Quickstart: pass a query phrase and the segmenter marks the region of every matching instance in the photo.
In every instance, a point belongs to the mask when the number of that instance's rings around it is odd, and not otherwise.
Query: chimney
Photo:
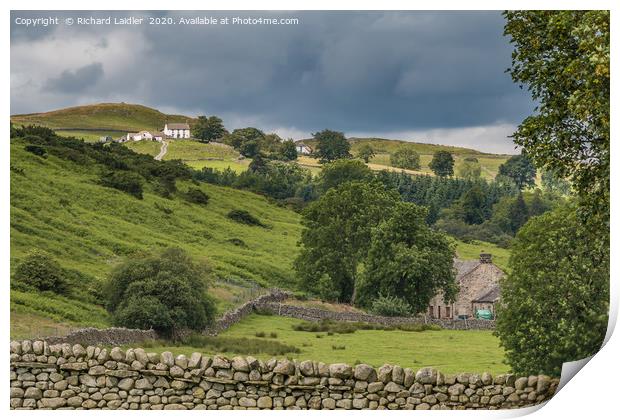
[[[492,254],[482,252],[484,253],[480,253],[480,259],[479,257],[480,263],[486,264],[488,264],[492,263]]]

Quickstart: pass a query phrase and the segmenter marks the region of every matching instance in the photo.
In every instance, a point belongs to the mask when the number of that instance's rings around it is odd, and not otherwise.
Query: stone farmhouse
[[[166,123],[163,130],[164,135],[169,138],[184,138],[188,139],[191,135],[190,130],[190,126],[186,123]]]
[[[485,309],[490,310],[494,315],[496,305],[500,298],[499,280],[504,276],[504,272],[492,262],[491,254],[482,253],[479,260],[461,260],[455,259],[454,266],[457,272],[456,279],[459,288],[459,292],[455,302],[446,304],[441,293],[434,297],[429,304],[428,315],[434,318],[446,319],[473,318],[478,310]]]
[[[126,137],[128,141],[153,140],[158,141],[162,141],[165,136],[163,132],[157,132],[141,131],[137,133],[128,133]]]

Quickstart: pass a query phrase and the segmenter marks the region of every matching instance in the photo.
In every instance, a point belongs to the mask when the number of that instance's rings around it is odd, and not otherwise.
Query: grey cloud
[[[115,31],[128,31],[145,40],[147,47],[131,58],[147,71],[128,70],[114,77],[108,76],[83,96],[79,95],[87,83],[75,83],[79,72],[64,74],[50,82],[65,94],[74,89],[76,103],[86,100],[123,97],[126,101],[164,108],[226,116],[237,121],[256,121],[266,127],[291,127],[308,133],[328,127],[348,132],[397,132],[481,126],[502,123],[517,124],[532,110],[533,104],[527,92],[521,91],[504,71],[510,64],[511,47],[502,34],[504,22],[500,12],[313,12],[197,12],[176,11],[172,12],[111,12],[115,16],[140,15],[172,16],[259,16],[299,18],[301,24],[292,26],[212,26],[196,25],[117,27],[75,26],[58,32],[42,27],[36,36],[21,27],[12,27],[12,45],[17,47],[42,38],[90,35],[95,45],[114,48],[109,35]],[[55,106],[70,105],[66,96],[48,99]],[[22,101],[13,101],[20,106],[19,112],[34,112]],[[77,16],[86,12],[67,12],[63,15]],[[109,12],[91,12],[100,16]],[[39,102],[32,97],[33,108]]]
[[[81,67],[75,70],[65,70],[57,77],[48,79],[45,85],[44,89],[54,92],[69,94],[78,94],[93,87],[104,75],[103,66],[101,62],[97,62]]]

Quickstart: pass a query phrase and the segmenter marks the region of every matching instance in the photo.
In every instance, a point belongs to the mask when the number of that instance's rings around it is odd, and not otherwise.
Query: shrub
[[[60,294],[66,294],[68,290],[68,284],[65,278],[65,273],[61,266],[49,255],[40,251],[33,251],[21,262],[16,266],[13,278],[16,281],[41,291],[51,291]]]
[[[156,208],[166,214],[169,215],[173,213],[173,209],[167,207],[158,203],[159,202],[155,202],[154,204],[155,208]]]
[[[105,288],[105,294],[107,298],[107,309],[112,313],[115,324],[129,328],[154,329],[165,336],[176,337],[183,330],[201,331],[213,321],[216,309],[214,303],[207,294],[207,269],[205,265],[194,262],[185,251],[175,248],[169,248],[159,253],[135,256],[114,269]]]
[[[278,337],[277,333],[273,332],[269,332],[271,333],[269,334],[270,338],[276,338]]]
[[[263,307],[255,307],[254,310],[255,313],[259,315],[263,315],[268,316],[274,315],[274,313],[271,309]]]
[[[412,308],[406,301],[400,298],[392,296],[379,294],[379,297],[372,301],[371,312],[378,315],[393,317],[394,316],[409,316],[412,312]]]
[[[142,178],[135,173],[126,171],[110,171],[101,176],[100,181],[101,185],[119,190],[127,193],[139,199],[143,199],[143,191]]]
[[[239,223],[240,223],[252,226],[256,226],[265,227],[265,225],[258,219],[249,213],[248,211],[235,209],[230,211],[227,215],[227,217]]]
[[[47,156],[47,152],[46,149],[40,146],[31,144],[24,147],[24,150],[28,152],[44,158],[48,157]]]
[[[248,248],[247,247],[246,243],[242,240],[238,238],[231,238],[226,241],[236,246],[244,248]]]
[[[184,195],[186,200],[193,203],[198,204],[204,205],[208,203],[210,197],[204,192],[200,189],[196,188],[189,188],[185,195]]]
[[[255,336],[260,338],[264,338],[266,335],[264,331],[259,331],[261,332],[257,332],[256,331]]]
[[[344,345],[332,345],[332,350],[345,350],[346,348],[346,346]]]

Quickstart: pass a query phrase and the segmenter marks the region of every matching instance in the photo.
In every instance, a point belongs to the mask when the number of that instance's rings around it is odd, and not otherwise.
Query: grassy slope
[[[300,360],[318,360],[328,363],[343,362],[351,364],[363,362],[378,367],[385,363],[395,364],[416,369],[427,366],[435,367],[445,373],[472,372],[481,372],[486,371],[496,374],[507,372],[510,368],[502,363],[504,355],[497,338],[489,331],[455,331],[449,330],[417,332],[389,331],[357,331],[351,334],[336,334],[329,336],[325,333],[318,333],[322,338],[317,338],[317,333],[294,331],[291,327],[301,321],[295,319],[254,314],[219,335],[226,337],[254,337],[256,332],[277,333],[276,340],[299,348],[301,353],[292,353],[286,356]],[[159,351],[169,350],[177,354],[190,354],[195,351],[204,351],[204,349],[188,347],[151,347],[148,351]],[[274,356],[258,353],[252,355],[267,360]],[[346,346],[341,350],[335,350],[331,346]]]
[[[222,279],[250,280],[249,284],[290,286],[292,279],[290,270],[301,228],[298,214],[271,204],[264,198],[253,193],[205,184],[199,186],[212,197],[209,204],[204,207],[188,203],[180,198],[167,200],[146,191],[142,201],[118,191],[96,185],[97,175],[93,167],[85,167],[51,156],[43,159],[24,151],[22,144],[11,144],[11,166],[25,170],[23,175],[13,172],[11,176],[11,262],[13,267],[35,246],[53,255],[63,267],[77,270],[93,278],[94,288],[103,279],[114,265],[133,252],[171,246],[180,246],[198,258],[207,258],[213,270],[214,277]],[[12,295],[12,310],[21,313],[30,313],[73,324],[104,325],[108,323],[107,316],[101,307],[76,300],[14,291]],[[232,209],[245,209],[261,219],[270,228],[250,227],[230,221],[225,215]],[[238,247],[228,241],[233,238],[243,239],[247,247]],[[234,285],[225,285],[219,293],[234,293]],[[168,215],[155,205],[171,209],[173,213]],[[184,191],[189,184],[179,183],[179,188]]]
[[[15,124],[33,124],[42,125],[52,128],[66,128],[103,129],[97,134],[102,135],[108,133],[104,130],[158,130],[162,128],[165,122],[191,122],[192,118],[181,115],[164,114],[157,110],[141,105],[118,103],[103,103],[97,104],[67,108],[43,113],[31,114],[24,114],[11,116],[11,122]],[[78,132],[71,132],[71,135],[89,134],[89,132]]]

